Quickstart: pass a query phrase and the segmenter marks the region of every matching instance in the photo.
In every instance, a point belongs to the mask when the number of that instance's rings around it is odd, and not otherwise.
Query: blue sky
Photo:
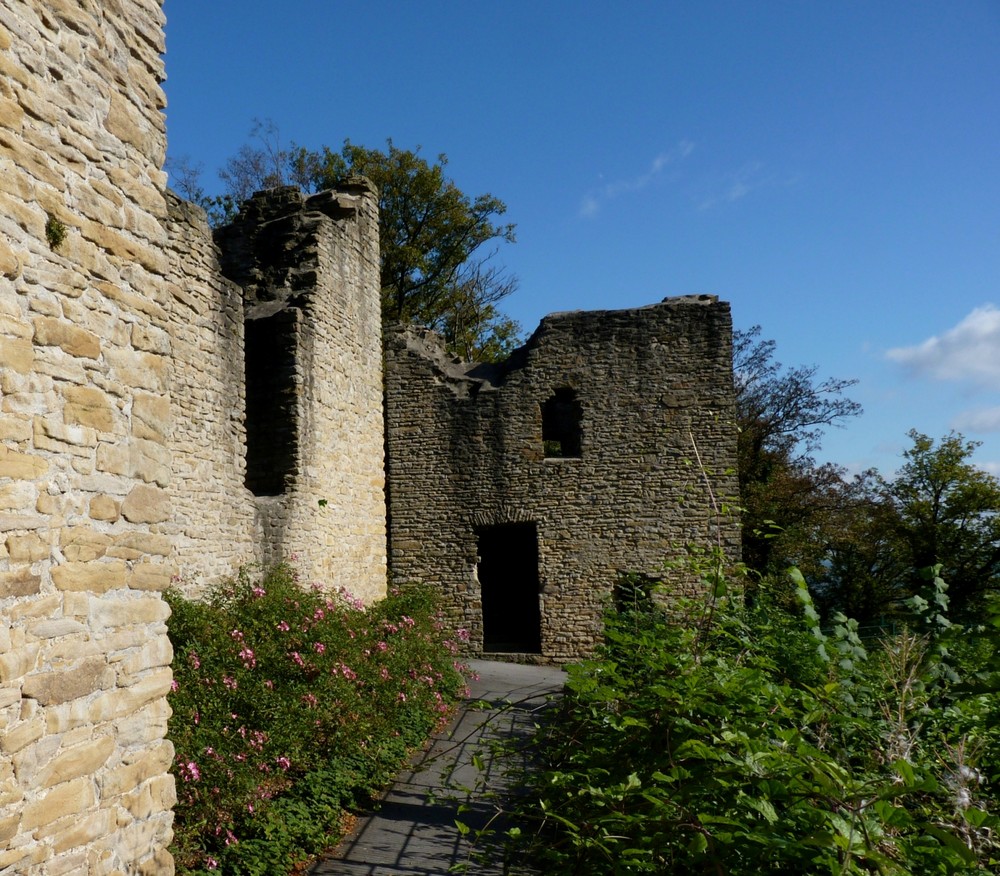
[[[529,333],[546,312],[631,307],[679,294],[709,293],[731,302],[737,328],[760,324],[786,365],[816,364],[820,375],[859,379],[850,396],[864,405],[864,415],[827,434],[820,457],[856,470],[873,465],[890,474],[898,464],[911,427],[937,438],[954,428],[983,443],[975,461],[1000,474],[1000,0],[837,2],[695,2],[560,2],[411,2],[315,0],[166,0],[168,155],[204,164],[206,189],[220,190],[215,171],[247,140],[254,118],[274,120],[283,139],[313,148],[350,140],[368,146],[420,147],[427,158],[447,153],[451,178],[469,195],[491,192],[505,201],[519,240],[497,254],[521,282],[505,308]]]

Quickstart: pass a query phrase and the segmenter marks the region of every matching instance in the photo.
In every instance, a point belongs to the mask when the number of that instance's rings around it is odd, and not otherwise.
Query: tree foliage
[[[743,509],[743,558],[748,567],[761,575],[780,572],[793,562],[810,571],[821,559],[817,532],[831,525],[842,509],[842,471],[833,465],[817,465],[811,455],[819,449],[823,431],[861,413],[861,406],[843,395],[857,381],[831,378],[819,380],[817,366],[784,367],[775,357],[775,341],[762,339],[760,325],[734,333],[734,373],[738,427],[737,451],[741,505]]]
[[[1000,700],[995,690],[969,697],[968,683],[995,670],[1000,618],[977,634],[982,647],[972,646],[961,628],[938,621],[938,602],[914,603],[918,627],[879,642],[862,641],[857,623],[842,616],[824,633],[801,574],[796,576],[801,617],[721,596],[709,612],[701,603],[672,603],[670,615],[649,600],[606,616],[606,639],[595,658],[571,667],[562,703],[530,743],[538,767],[527,776],[528,792],[519,799],[513,832],[543,873],[606,876],[633,874],[892,874],[996,873],[1000,861],[997,756]],[[945,584],[939,579],[932,584],[940,603],[947,604]],[[941,672],[942,655],[952,653],[951,672]]]
[[[489,193],[469,197],[446,175],[447,157],[442,153],[433,164],[420,155],[420,149],[404,150],[387,141],[385,150],[368,148],[346,141],[338,151],[325,146],[315,151],[295,144],[283,146],[278,128],[271,122],[256,121],[250,138],[219,172],[227,193],[218,198],[206,198],[189,164],[175,163],[172,177],[186,188],[181,193],[206,207],[212,221],[218,224],[231,220],[237,206],[257,191],[290,184],[309,192],[331,188],[352,175],[365,175],[379,190],[382,312],[384,324],[415,323],[439,330],[451,350],[468,359],[494,360],[505,357],[519,342],[520,326],[500,311],[497,305],[517,288],[517,280],[495,261],[499,244],[515,242],[514,224],[501,222],[507,208],[503,201]]]
[[[974,609],[985,593],[1000,584],[1000,480],[971,463],[971,457],[979,444],[953,432],[937,442],[913,429],[908,435],[914,444],[903,454],[904,463],[893,479],[884,485],[886,497],[897,515],[896,534],[906,552],[911,570],[940,565],[942,576],[949,581],[953,602],[960,612]]]

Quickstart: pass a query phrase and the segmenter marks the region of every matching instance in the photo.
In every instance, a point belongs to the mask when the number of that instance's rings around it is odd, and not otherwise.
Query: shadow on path
[[[555,667],[523,665],[474,660],[469,664],[480,679],[470,682],[470,700],[460,708],[451,725],[433,739],[428,749],[419,753],[401,773],[374,814],[362,820],[332,855],[320,861],[309,871],[312,876],[433,876],[447,874],[452,866],[468,860],[473,849],[454,824],[458,819],[471,828],[470,836],[493,821],[492,827],[497,827],[498,808],[489,800],[509,790],[504,774],[517,764],[492,760],[489,740],[525,738],[532,731],[538,711],[563,687],[565,672]],[[468,872],[483,876],[500,876],[504,873],[501,850],[487,849],[488,859],[477,859]],[[483,771],[472,762],[481,758]]]

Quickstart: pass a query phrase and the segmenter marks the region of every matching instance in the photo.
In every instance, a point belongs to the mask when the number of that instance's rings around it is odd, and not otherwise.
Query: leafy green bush
[[[465,688],[456,640],[449,636],[427,591],[404,588],[367,609],[345,592],[331,594],[299,587],[292,569],[281,564],[257,580],[247,571],[218,588],[207,602],[190,602],[173,591],[166,596],[173,611],[169,632],[174,649],[174,689],[169,699],[173,710],[168,733],[176,748],[175,771],[178,791],[173,852],[181,873],[278,874],[288,872],[295,861],[328,845],[342,824],[344,810],[361,804],[395,775],[408,750],[422,742]]]
[[[606,641],[597,658],[569,668],[567,689],[556,719],[540,730],[537,741],[544,768],[528,777],[529,789],[513,834],[533,842],[530,850],[545,874],[862,874],[944,874],[964,871],[997,872],[997,687],[990,680],[999,639],[995,623],[965,632],[947,623],[945,586],[935,578],[930,599],[913,604],[921,627],[880,641],[862,641],[856,624],[840,615],[833,630],[824,631],[800,575],[801,614],[794,616],[728,598],[717,580],[708,604],[674,605],[670,614],[652,605],[607,614]]]

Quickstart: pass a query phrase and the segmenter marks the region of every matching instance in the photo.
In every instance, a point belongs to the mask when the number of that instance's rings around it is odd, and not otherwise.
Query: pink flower
[[[307,693],[302,696],[302,701],[310,708],[315,708],[318,704],[318,700],[316,696],[311,693]]]
[[[314,649],[316,653],[321,654],[325,652],[326,648],[325,644],[321,642],[314,642]]]
[[[266,590],[259,586],[254,586],[251,591],[253,596],[257,598],[260,598],[266,595]]]
[[[290,769],[291,763],[289,758],[285,756],[281,756],[276,759],[277,764],[282,770],[286,771]]]
[[[230,637],[239,642],[243,641],[244,637],[243,633],[239,629],[234,629],[230,631]]]
[[[470,638],[470,634],[468,630],[464,628],[460,628],[456,630],[456,636],[460,641],[464,642],[468,642]]]
[[[305,665],[304,661],[299,652],[294,651],[288,656],[300,667],[304,667]]]
[[[188,782],[197,782],[200,778],[200,770],[197,764],[193,761],[183,762],[183,761],[178,764],[178,770],[183,781]]]
[[[243,663],[245,668],[252,669],[256,667],[256,661],[254,651],[247,647],[240,649],[239,656]]]
[[[288,623],[283,620],[277,624],[277,629],[280,631],[285,632],[289,631],[290,627]]]
[[[192,651],[188,655],[189,662],[194,669],[199,669],[201,665],[200,660],[196,652]]]
[[[206,869],[213,870],[218,869],[218,861],[213,857],[210,856],[205,859],[205,863]]]
[[[175,678],[171,682],[171,692],[175,692],[179,689],[179,685]]]
[[[225,675],[222,680],[225,687],[231,690],[236,690],[238,686],[238,682],[231,676]]]

